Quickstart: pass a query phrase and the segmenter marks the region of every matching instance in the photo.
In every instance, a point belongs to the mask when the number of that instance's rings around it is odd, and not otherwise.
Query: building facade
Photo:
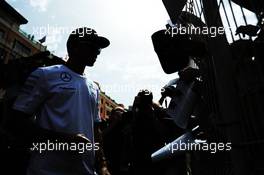
[[[100,115],[102,120],[106,120],[110,118],[109,117],[111,113],[112,109],[113,109],[118,106],[121,106],[115,102],[116,101],[112,99],[107,95],[103,92],[101,90],[100,95]]]
[[[24,17],[11,6],[4,0],[3,0],[1,1],[0,2],[0,62],[5,63],[7,63],[9,59],[10,60],[22,57],[26,57],[32,55],[41,51],[45,51],[47,46],[43,46],[40,42],[34,40],[34,36],[26,33],[20,29],[20,26],[28,23],[27,19]]]
[[[124,105],[123,104],[119,104],[114,100],[110,97],[104,92],[101,90],[100,85],[98,82],[95,82],[98,86],[100,90],[100,116],[102,120],[106,121],[108,120],[112,110],[113,109],[118,106],[124,107]]]

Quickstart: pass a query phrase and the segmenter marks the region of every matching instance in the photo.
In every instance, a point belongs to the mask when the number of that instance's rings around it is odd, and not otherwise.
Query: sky
[[[68,35],[74,28],[86,26],[95,29],[99,35],[107,37],[112,44],[107,48],[102,50],[93,68],[87,68],[85,72],[88,77],[95,81],[99,82],[102,90],[118,103],[122,103],[127,107],[133,103],[134,97],[140,89],[148,89],[152,91],[154,95],[154,101],[158,101],[160,97],[160,90],[170,80],[178,77],[177,73],[168,75],[164,73],[159,63],[158,57],[154,51],[151,39],[151,35],[158,30],[164,29],[169,17],[161,0],[61,0],[6,0],[10,4],[24,16],[29,21],[28,24],[20,26],[23,30],[30,34],[34,34],[36,40],[40,39],[44,36],[48,36],[45,44],[51,52],[60,57],[66,57],[66,43]]]
[[[152,45],[151,36],[154,32],[164,28],[169,18],[161,0],[113,0],[109,1],[103,0],[76,0],[72,1],[68,0],[6,0],[10,4],[24,16],[29,21],[27,25],[22,25],[21,28],[28,33],[35,35],[34,39],[40,39],[47,34],[47,41],[43,44],[48,46],[48,49],[56,55],[63,57],[67,56],[66,45],[67,38],[72,29],[79,27],[87,26],[95,29],[99,35],[107,37],[112,44],[107,48],[102,50],[93,68],[87,68],[85,72],[88,77],[95,81],[99,82],[102,90],[118,103],[122,103],[127,106],[132,104],[135,96],[140,89],[149,89],[153,92],[155,102],[160,98],[160,89],[170,80],[177,77],[177,73],[168,75],[163,72],[158,59]],[[58,32],[59,27],[65,29]]]

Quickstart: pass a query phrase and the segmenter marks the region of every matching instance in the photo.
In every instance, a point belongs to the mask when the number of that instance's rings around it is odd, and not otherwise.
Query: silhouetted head
[[[67,49],[69,57],[69,59],[74,59],[74,61],[87,66],[92,66],[95,62],[97,57],[100,53],[101,49],[106,48],[110,43],[108,39],[97,35],[96,31],[90,28],[84,27],[80,28],[78,28],[72,32],[69,36],[67,43]]]
[[[112,109],[109,119],[110,123],[117,122],[115,121],[120,121],[122,119],[122,115],[125,111],[125,110],[122,106],[118,106],[116,107],[113,109]]]

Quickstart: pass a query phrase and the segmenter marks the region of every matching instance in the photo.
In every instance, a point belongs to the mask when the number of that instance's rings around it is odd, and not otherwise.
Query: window
[[[107,116],[110,116],[111,112],[109,111],[106,112]]]
[[[5,32],[4,31],[0,29],[0,39],[3,39],[5,34]]]
[[[12,53],[10,54],[10,58],[8,59],[13,60],[19,57],[19,56],[16,55],[18,54]]]
[[[20,42],[21,41],[15,40],[14,44],[13,49],[20,54],[23,54],[30,55],[31,51],[30,48],[27,47]]]
[[[2,48],[0,48],[0,59],[1,61],[5,59],[6,55],[6,51]]]

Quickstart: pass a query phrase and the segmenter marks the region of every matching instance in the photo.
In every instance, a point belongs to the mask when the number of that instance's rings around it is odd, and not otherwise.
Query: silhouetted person
[[[121,164],[122,150],[123,140],[122,135],[124,124],[123,116],[122,116],[125,111],[122,107],[116,107],[111,111],[111,115],[109,117],[109,126],[104,130],[103,135],[103,142],[105,155],[109,166],[109,171],[110,171],[112,175],[121,175]]]
[[[83,75],[86,66],[92,67],[100,53],[101,49],[106,48],[110,43],[108,39],[98,36],[95,30],[84,27],[75,30],[70,35],[67,42],[67,47],[69,58],[65,65],[57,65],[40,68],[31,73],[24,86],[13,107],[16,113],[16,130],[20,133],[16,134],[20,136],[32,147],[32,142],[43,143],[51,142],[56,143],[82,145],[93,145],[92,151],[88,149],[81,153],[78,151],[44,151],[40,153],[36,150],[32,152],[31,159],[28,168],[28,175],[92,175],[95,171],[95,161],[100,162],[99,168],[100,174],[106,175],[109,174],[101,151],[96,151],[98,158],[95,159],[95,136],[99,136],[96,123],[100,121],[99,114],[99,90],[96,84]]]
[[[155,117],[154,105],[152,100],[153,96],[151,92],[147,90],[139,92],[134,101],[133,108],[132,138],[133,142],[132,165],[133,163],[133,174],[137,175],[154,174],[159,175],[159,167],[153,164],[151,158],[151,154],[155,151],[160,147],[163,146],[161,139],[161,134],[159,130],[158,121],[156,115]]]
[[[165,143],[169,143],[174,140],[174,138],[182,134],[182,131],[178,129],[163,108],[158,104],[153,102],[152,93],[147,90],[139,92],[134,101],[133,108],[132,136],[133,143],[132,150],[132,159],[131,163],[133,167],[131,168],[133,172],[131,173],[134,175],[143,175],[147,174],[160,175],[169,175],[176,174],[183,175],[185,171],[185,166],[184,155],[181,155],[174,158],[156,162],[153,162],[151,158],[152,153],[153,153],[165,145]]]

